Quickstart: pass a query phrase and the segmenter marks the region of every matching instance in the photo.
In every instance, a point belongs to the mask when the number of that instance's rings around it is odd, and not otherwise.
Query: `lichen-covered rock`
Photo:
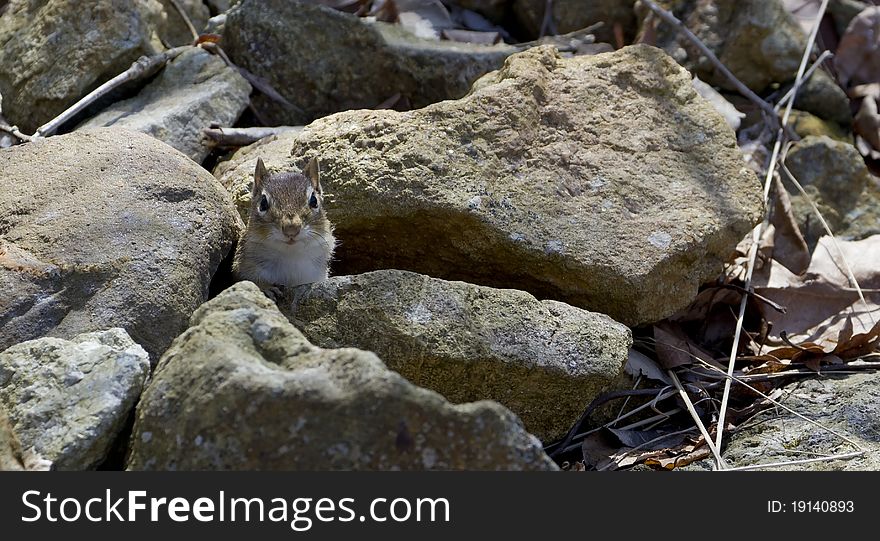
[[[615,43],[615,26],[619,26],[623,37],[628,44],[636,31],[636,18],[634,8],[635,0],[554,0],[551,5],[545,0],[514,0],[513,11],[518,21],[528,33],[531,38],[538,38],[541,34],[542,25],[545,19],[545,12],[549,4],[552,10],[550,15],[554,32],[561,34],[572,32],[600,22],[604,24],[594,32],[600,42]]]
[[[784,395],[783,403],[796,412],[856,442],[865,453],[847,460],[824,461],[772,467],[767,469],[786,471],[877,471],[880,467],[880,443],[877,436],[880,431],[880,380],[875,373],[866,372],[842,377],[827,373],[820,378],[805,381],[789,389],[790,394]],[[728,438],[723,457],[730,467],[741,467],[850,453],[859,450],[839,437],[780,408],[769,408]],[[712,469],[711,461],[700,461],[687,469]]]
[[[390,370],[374,354],[356,349],[322,349],[312,345],[253,284],[242,281],[195,311],[190,329],[180,336],[162,358],[138,406],[128,468],[135,470],[239,469],[243,470],[432,469],[550,470],[555,468],[536,438],[525,431],[516,416],[500,405],[487,401],[453,406],[436,393],[415,386]]]
[[[53,462],[56,469],[69,470],[90,469],[102,463],[132,412],[149,374],[150,364],[147,352],[133,341],[123,329],[116,328],[107,331],[81,334],[68,341],[55,338],[43,338],[15,345],[0,353],[0,406],[8,410],[14,429],[25,448],[33,448],[40,455]]]
[[[486,46],[417,38],[398,25],[368,21],[327,7],[290,0],[244,0],[229,12],[224,31],[223,46],[236,64],[264,78],[293,105],[287,106],[261,94],[255,95],[253,105],[270,124],[299,125],[328,114],[349,109],[374,108],[397,94],[405,98],[416,108],[438,101],[462,97],[476,78],[500,66],[515,49],[505,45]]]
[[[45,336],[67,338],[86,332],[121,326],[156,359],[186,324],[191,313],[206,300],[211,276],[234,244],[240,222],[227,193],[214,178],[187,157],[148,135],[114,127],[79,131],[0,150],[0,281],[0,348],[6,348],[23,341]]]
[[[101,83],[123,71],[141,55],[154,53],[162,47],[155,34],[162,21],[162,6],[155,0],[95,0],[84,2],[77,0],[11,0],[0,21],[0,91],[4,98],[4,115],[26,133],[32,133],[42,124],[53,118]]]
[[[12,427],[2,403],[0,403],[0,471],[21,471],[25,469],[24,461],[22,453],[21,445]]]
[[[763,215],[759,180],[747,168],[724,119],[694,91],[689,74],[659,49],[637,45],[613,53],[561,59],[551,47],[539,47],[510,57],[503,68],[478,80],[469,96],[409,112],[350,111],[319,119],[295,137],[286,156],[274,142],[270,167],[295,169],[312,156],[320,157],[328,213],[340,241],[334,273],[349,274],[394,267],[442,278],[525,291],[602,313],[631,326],[659,320],[688,304],[703,281],[715,277],[736,245]],[[232,193],[243,193],[250,177],[229,172]]]
[[[621,375],[632,340],[629,329],[606,316],[589,312],[555,301],[540,301],[521,291],[496,289],[459,282],[450,282],[408,272],[388,270],[353,276],[341,276],[294,290],[288,302],[278,302],[282,310],[313,344],[328,348],[355,347],[375,352],[391,368],[415,384],[438,392],[455,403],[491,398],[514,411],[522,420],[527,430],[547,442],[563,437],[578,418],[586,404],[606,390]]]
[[[199,48],[194,48],[183,53],[167,65],[155,80],[134,97],[114,104],[83,124],[80,128],[114,126],[147,133],[184,153],[196,162],[201,163],[211,150],[203,139],[202,130],[215,123],[221,126],[232,126],[247,106],[251,90],[250,84],[234,69],[226,65],[222,59]]]
[[[858,240],[880,233],[880,181],[869,172],[862,157],[852,144],[834,140],[825,136],[818,137],[810,136],[795,144],[787,155],[786,165],[818,208],[836,236],[851,240]],[[790,193],[793,213],[808,244],[812,248],[826,232],[807,199],[802,196],[793,183],[783,176],[783,183]]]

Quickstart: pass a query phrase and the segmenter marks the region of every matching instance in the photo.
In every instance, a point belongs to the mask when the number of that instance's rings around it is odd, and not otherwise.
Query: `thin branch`
[[[303,127],[297,126],[280,126],[278,127],[257,127],[243,128],[213,127],[204,129],[203,134],[215,144],[221,147],[240,147],[249,145],[264,138],[283,133],[301,131]]]
[[[711,50],[676,17],[670,12],[660,7],[651,0],[642,0],[642,2],[664,21],[673,26],[687,38],[736,88],[739,92],[768,114],[775,123],[774,128],[779,126],[778,114],[771,105],[757,95],[736,77],[717,57]]]
[[[177,0],[170,0],[172,5],[178,13],[190,32],[192,36],[194,41],[198,39],[199,34],[191,20],[189,16],[184,9]]]
[[[806,44],[802,58],[792,90],[792,97],[788,101],[776,138],[764,182],[763,201],[766,208],[769,197],[769,192],[785,135],[785,131],[797,93],[802,83],[811,52],[817,36],[821,22],[828,4],[829,0],[822,0],[812,31]],[[743,296],[740,303],[739,311],[730,354],[727,374],[729,378],[725,382],[720,409],[715,445],[720,449],[723,439],[725,417],[729,399],[732,379],[735,367],[735,363],[741,335],[748,297]],[[765,220],[753,229],[752,242],[749,252],[746,277],[744,286],[746,290],[751,289],[751,283],[762,232],[768,219],[765,215]],[[774,110],[773,117],[777,118]]]
[[[160,70],[166,63],[175,58],[192,46],[187,45],[167,50],[161,53],[151,56],[142,56],[136,61],[124,72],[114,77],[97,88],[81,99],[72,106],[50,121],[37,129],[33,137],[35,139],[51,136],[64,124],[94,102],[121,85],[131,81],[149,76]]]
[[[821,53],[818,59],[814,62],[806,72],[804,76],[804,80],[809,80],[818,67],[825,61],[835,56],[830,51],[826,50]],[[784,106],[785,106],[794,94],[794,85],[776,104],[774,108],[777,112]]]
[[[727,465],[721,456],[719,449],[713,442],[711,436],[697,413],[693,404],[684,388],[673,370],[668,370],[668,373],[672,379],[675,386],[680,396],[684,402],[690,414],[715,458],[719,469],[727,469]],[[721,431],[723,425],[719,425],[716,430]]]

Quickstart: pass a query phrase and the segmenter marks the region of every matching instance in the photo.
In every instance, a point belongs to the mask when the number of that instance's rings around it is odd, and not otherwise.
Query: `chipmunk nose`
[[[281,225],[282,233],[290,239],[294,239],[298,235],[302,228],[302,221],[298,219],[284,220]]]

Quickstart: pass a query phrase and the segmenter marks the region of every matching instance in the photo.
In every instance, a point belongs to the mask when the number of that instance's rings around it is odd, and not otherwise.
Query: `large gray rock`
[[[224,126],[232,126],[248,105],[251,88],[249,83],[234,69],[227,66],[222,59],[199,48],[194,48],[185,52],[168,64],[157,78],[134,97],[114,104],[81,125],[81,128],[116,126],[146,133],[181,151],[200,164],[212,149],[203,140],[202,130],[214,123]]]
[[[38,454],[53,462],[57,469],[68,470],[90,469],[102,463],[127,421],[148,378],[150,367],[148,353],[133,341],[123,329],[116,328],[106,331],[78,335],[69,341],[55,338],[44,338],[15,345],[0,353],[0,406],[8,410],[14,428],[24,447],[33,447]]]
[[[535,438],[526,432],[515,415],[498,404],[487,401],[453,406],[436,393],[416,387],[389,369],[374,354],[355,349],[322,349],[312,345],[253,284],[242,281],[201,307],[192,317],[192,326],[167,350],[138,406],[128,469],[168,470],[215,469],[267,470],[390,469],[514,469],[543,470],[556,469]]]
[[[880,380],[875,373],[868,372],[842,377],[829,374],[789,387],[789,393],[782,401],[790,409],[856,442],[866,453],[848,460],[836,460],[772,467],[767,469],[795,471],[875,471],[880,470],[880,400]],[[731,467],[751,466],[850,453],[858,450],[837,436],[780,408],[770,408],[729,437],[723,456]],[[700,461],[687,469],[712,469],[710,461]]]
[[[783,183],[790,193],[793,213],[808,244],[812,248],[826,232],[809,202],[811,200],[815,203],[835,235],[843,239],[858,240],[880,233],[880,181],[869,172],[861,155],[852,144],[834,140],[826,136],[805,138],[792,147],[786,158],[786,165],[807,193],[809,200],[803,197],[792,182],[783,175]]]
[[[749,171],[723,118],[693,90],[690,75],[659,49],[637,45],[609,54],[561,59],[551,47],[539,47],[511,56],[503,69],[481,78],[467,97],[404,113],[392,111],[350,111],[317,120],[298,135],[278,137],[266,162],[270,168],[295,169],[312,156],[320,157],[328,213],[340,240],[334,274],[350,274],[385,268],[405,269],[437,277],[525,291],[603,313],[631,326],[657,321],[688,304],[703,281],[715,277],[738,242],[763,215],[759,179]],[[232,162],[217,172],[245,207],[250,176]],[[240,154],[242,160],[252,160],[258,151]]]
[[[547,442],[563,437],[591,400],[603,392],[621,375],[632,339],[628,328],[601,314],[592,313],[555,301],[539,301],[522,291],[493,289],[459,282],[449,282],[407,272],[393,270],[338,277],[294,290],[291,302],[278,302],[282,310],[313,344],[328,348],[355,347],[375,352],[394,370],[415,384],[436,391],[455,403],[486,399],[496,400],[520,416],[527,430]]]
[[[254,106],[269,123],[298,125],[337,111],[375,107],[397,94],[408,99],[415,108],[439,101],[462,97],[476,78],[500,66],[515,49],[507,45],[482,46],[463,43],[419,39],[397,25],[378,22],[369,23],[355,16],[318,5],[305,4],[291,0],[244,0],[229,12],[224,33],[223,46],[235,63],[264,78],[294,106],[288,107],[261,94],[254,97]]]
[[[238,218],[227,193],[214,178],[185,156],[147,135],[116,128],[103,128],[54,137],[0,151],[0,288],[0,348],[47,335],[66,338],[85,332],[121,326],[156,359],[176,335],[185,328],[190,314],[207,298],[209,283],[222,258],[230,251],[238,232]]]
[[[4,113],[11,122],[18,125],[26,133],[32,133],[42,124],[53,118],[101,83],[123,71],[141,55],[154,53],[162,47],[155,34],[164,16],[161,4],[154,0],[96,0],[85,2],[77,0],[11,0],[0,21],[0,92],[4,97]]]

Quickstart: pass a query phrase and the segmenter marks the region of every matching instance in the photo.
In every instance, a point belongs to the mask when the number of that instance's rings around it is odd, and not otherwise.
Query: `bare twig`
[[[30,142],[31,137],[21,132],[20,131],[17,126],[8,123],[3,115],[3,108],[2,110],[3,98],[1,93],[0,96],[0,130],[9,134],[21,141]]]
[[[300,126],[281,126],[277,127],[261,127],[239,128],[217,127],[207,128],[203,130],[204,135],[216,145],[222,147],[240,147],[249,145],[264,138],[283,133],[300,131],[304,128]]]
[[[555,25],[553,21],[553,0],[545,0],[545,7],[542,22],[539,33],[539,37],[543,37],[549,34],[556,34]]]
[[[170,61],[192,46],[180,46],[152,56],[143,56],[133,63],[129,69],[106,82],[80,100],[72,106],[50,121],[39,128],[34,135],[33,140],[53,135],[57,129],[87,107],[114,89],[128,82],[149,76],[155,73]]]
[[[184,9],[177,0],[170,0],[172,5],[178,13],[190,32],[192,36],[194,41],[198,39],[199,34],[191,20],[189,16]]]
[[[804,75],[804,80],[809,80],[818,67],[820,67],[823,62],[833,57],[833,53],[827,50],[824,50],[815,62],[809,68]],[[794,85],[776,104],[774,108],[777,112],[784,106],[786,105],[793,95]]]
[[[769,197],[769,192],[777,163],[785,136],[785,131],[797,93],[801,86],[812,49],[814,44],[829,0],[822,0],[812,31],[807,41],[792,91],[792,97],[788,101],[786,107],[767,168],[767,172],[764,183],[763,199],[766,208]],[[736,357],[743,325],[748,297],[744,295],[741,300],[730,354],[727,374],[728,378],[725,382],[719,416],[715,445],[720,449],[723,439],[725,417],[728,404]],[[753,229],[752,243],[750,247],[744,289],[751,290],[751,282],[762,232],[767,221],[766,216],[764,221]],[[774,110],[773,117],[777,118]],[[642,0],[648,2],[651,0]]]
[[[756,94],[737,78],[717,57],[711,50],[676,17],[670,12],[660,7],[651,0],[640,0],[665,22],[673,26],[687,38],[736,88],[739,92],[768,114],[775,124],[774,128],[779,126],[778,115],[772,106]]]
[[[711,436],[697,413],[693,404],[689,396],[680,382],[677,376],[673,370],[668,370],[668,373],[672,379],[675,386],[680,396],[684,402],[691,416],[706,442],[716,460],[718,469],[727,469],[728,467],[721,456],[719,449],[712,441]],[[722,425],[719,425],[717,429],[718,431],[722,430]]]

